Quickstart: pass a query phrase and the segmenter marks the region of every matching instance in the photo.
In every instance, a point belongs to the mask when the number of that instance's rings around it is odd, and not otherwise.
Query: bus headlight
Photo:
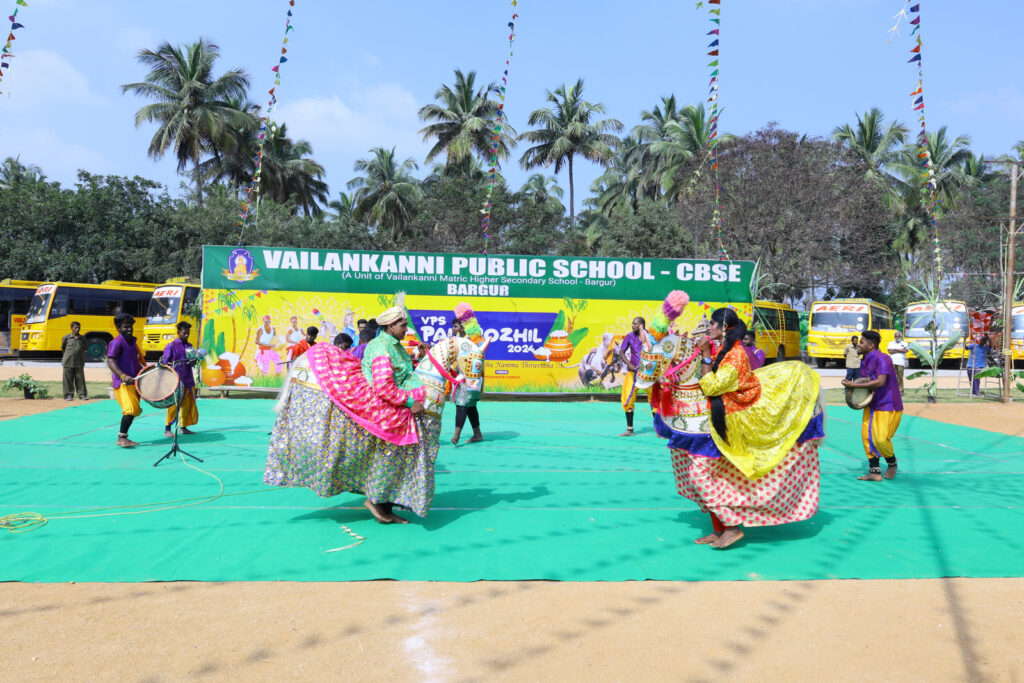
[[[808,347],[817,347],[819,343],[815,342],[808,342]]]
[[[169,334],[165,334],[164,333],[163,338],[165,341],[173,339],[175,335]]]

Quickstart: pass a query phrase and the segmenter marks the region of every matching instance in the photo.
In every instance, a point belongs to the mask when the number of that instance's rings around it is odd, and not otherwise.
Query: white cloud
[[[106,174],[115,172],[112,163],[102,154],[81,143],[63,138],[50,129],[31,128],[19,131],[17,144],[5,143],[3,156],[18,156],[23,164],[39,166],[50,181],[60,181],[65,186],[72,185],[80,168],[93,173]]]
[[[29,50],[19,53],[5,72],[1,88],[6,94],[10,93],[9,101],[16,113],[27,113],[34,107],[41,104],[66,103],[89,107],[106,106],[108,101],[91,91],[88,77],[76,68],[71,62],[54,52],[43,50]]]
[[[375,55],[367,51],[363,50],[359,52],[360,58],[365,65],[371,67],[376,68],[382,66],[382,60]]]
[[[428,148],[417,131],[423,126],[417,115],[419,104],[409,91],[397,84],[379,84],[374,86],[356,89],[343,98],[337,95],[326,97],[309,97],[284,103],[274,118],[287,124],[290,137],[306,139],[313,145],[315,158],[322,161],[329,155],[350,157],[342,165],[347,166],[370,149],[377,146],[396,147],[398,155],[402,158],[411,156],[421,162]]]

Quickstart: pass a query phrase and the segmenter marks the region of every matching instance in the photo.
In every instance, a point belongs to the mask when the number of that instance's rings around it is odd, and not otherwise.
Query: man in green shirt
[[[80,322],[71,322],[71,333],[64,336],[61,343],[63,376],[62,378],[64,399],[69,401],[73,399],[76,391],[80,400],[88,399],[84,371],[84,364],[87,341],[80,333]]]

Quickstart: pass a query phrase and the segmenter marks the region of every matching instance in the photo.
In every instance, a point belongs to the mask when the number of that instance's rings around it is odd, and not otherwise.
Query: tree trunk
[[[568,160],[569,181],[570,201],[570,227],[575,228],[574,199],[574,190],[573,167],[573,157],[570,153]]]

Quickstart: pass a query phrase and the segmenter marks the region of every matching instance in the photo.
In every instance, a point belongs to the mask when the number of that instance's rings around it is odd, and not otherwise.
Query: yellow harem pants
[[[181,401],[181,427],[188,427],[198,422],[198,414],[197,405],[195,397],[195,387],[187,389]],[[166,418],[166,422],[167,430],[171,428],[178,416],[178,407],[173,405],[167,409]]]
[[[114,389],[114,398],[119,405],[122,411],[122,415],[135,417],[141,415],[142,411],[139,401],[139,396],[136,387],[132,385],[121,384],[118,388]]]
[[[892,439],[898,429],[902,416],[902,411],[878,411],[867,408],[863,410],[862,427],[862,439],[867,458],[891,458],[895,457]]]
[[[621,392],[620,400],[622,407],[625,412],[634,412],[635,399],[637,390],[635,386],[635,373],[627,372],[624,377]]]

